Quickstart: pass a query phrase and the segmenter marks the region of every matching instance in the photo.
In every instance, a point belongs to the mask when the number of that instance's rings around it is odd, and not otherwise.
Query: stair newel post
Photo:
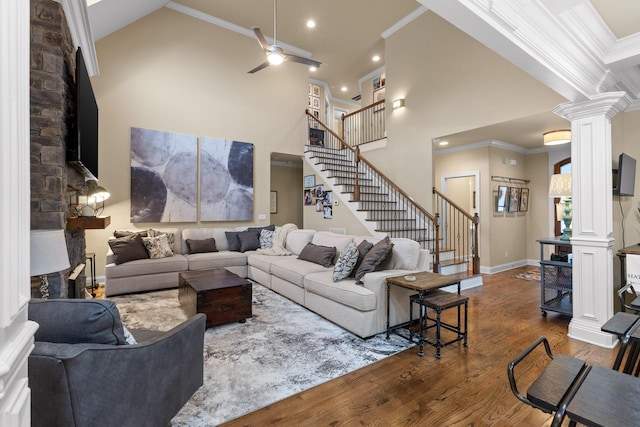
[[[360,155],[360,151],[359,146],[355,146],[355,159],[354,157],[355,164],[355,182],[354,195],[354,199],[356,202],[360,201],[360,197],[359,176],[359,169]]]
[[[439,270],[439,257],[440,253],[439,246],[440,234],[439,213],[434,214],[434,229],[435,233],[434,250],[434,255],[433,272],[438,274]]]
[[[473,234],[474,243],[473,244],[473,274],[480,274],[479,250],[478,241],[479,217],[477,211],[474,215],[473,220],[474,227],[473,228],[474,233]]]
[[[346,142],[345,135],[345,125],[346,115],[343,113],[341,116],[341,134],[342,140]]]

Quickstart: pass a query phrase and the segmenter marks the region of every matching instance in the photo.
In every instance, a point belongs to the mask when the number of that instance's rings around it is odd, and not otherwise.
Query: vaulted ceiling
[[[349,100],[360,93],[360,80],[384,67],[384,38],[413,17],[430,9],[555,90],[569,100],[576,101],[604,91],[625,91],[634,102],[640,98],[640,5],[637,0],[517,0],[488,2],[477,0],[322,0],[278,0],[277,5],[277,39],[284,49],[321,61],[323,65],[308,77],[326,83],[334,97]],[[124,0],[87,0],[90,23],[96,41],[162,7],[168,7],[252,37],[251,26],[259,26],[268,38],[273,36],[274,18],[272,0],[147,0],[143,2]],[[541,147],[541,132],[569,124],[549,113],[447,137],[453,145],[489,139],[494,139],[518,145],[526,149]],[[265,59],[256,41],[256,66]],[[312,29],[305,27],[308,19],[314,19],[317,25]],[[371,59],[377,54],[381,58],[377,63]],[[286,62],[285,66],[304,66]]]

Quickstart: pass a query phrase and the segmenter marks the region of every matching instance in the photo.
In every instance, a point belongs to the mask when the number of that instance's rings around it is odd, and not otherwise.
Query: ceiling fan
[[[274,0],[274,43],[269,45],[259,27],[254,26],[252,28],[261,47],[266,55],[267,59],[266,61],[249,71],[247,73],[254,73],[263,69],[271,65],[278,65],[285,61],[290,61],[312,66],[317,67],[321,66],[321,62],[289,53],[285,53],[283,49],[277,44],[277,0]]]

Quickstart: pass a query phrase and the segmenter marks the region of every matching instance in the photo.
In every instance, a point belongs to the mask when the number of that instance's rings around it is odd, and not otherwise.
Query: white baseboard
[[[510,270],[516,268],[529,265],[532,266],[539,266],[539,260],[520,260],[500,265],[488,267],[484,266],[480,266],[480,274],[494,274]]]

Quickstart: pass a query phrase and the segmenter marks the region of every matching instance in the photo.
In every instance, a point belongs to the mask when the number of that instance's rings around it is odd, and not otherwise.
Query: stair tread
[[[446,260],[440,261],[440,265],[443,266],[459,265],[464,264],[466,264],[470,261],[458,260],[455,259],[451,260]]]

